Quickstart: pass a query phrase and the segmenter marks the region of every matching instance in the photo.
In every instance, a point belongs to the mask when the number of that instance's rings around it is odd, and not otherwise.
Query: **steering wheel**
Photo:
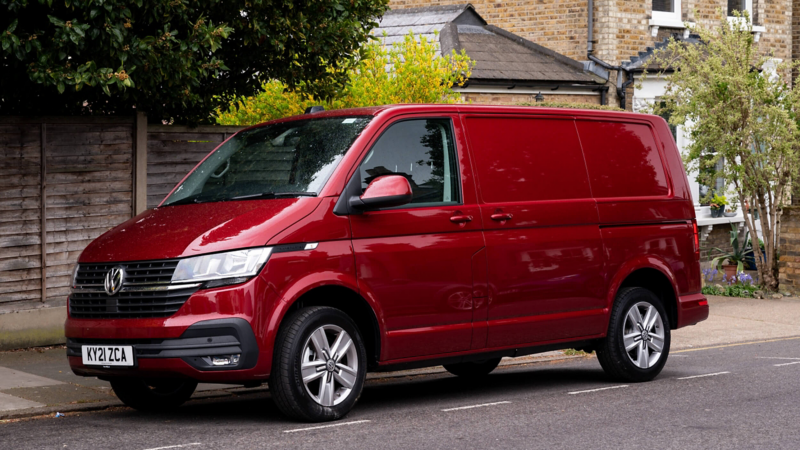
[[[221,173],[217,174],[216,172],[213,172],[209,175],[213,178],[219,178],[223,176],[229,170],[230,166],[230,159],[228,159],[227,161],[226,159],[226,164],[224,169]]]

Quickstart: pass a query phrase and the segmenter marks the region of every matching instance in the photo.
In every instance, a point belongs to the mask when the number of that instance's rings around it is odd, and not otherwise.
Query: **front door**
[[[437,118],[424,117],[401,119],[387,125],[364,157],[354,176],[360,178],[362,190],[376,177],[393,174],[406,177],[412,187],[413,201],[406,205],[350,216],[358,279],[362,294],[373,296],[383,309],[387,338],[382,350],[381,360],[393,360],[468,350],[471,344],[473,291],[472,258],[484,245],[469,161],[463,152],[463,137],[454,116],[445,115]]]

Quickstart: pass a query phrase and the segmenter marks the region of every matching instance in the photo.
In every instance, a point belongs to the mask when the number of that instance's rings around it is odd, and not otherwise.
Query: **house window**
[[[657,26],[683,28],[683,25],[681,11],[681,0],[652,0],[652,20],[650,21],[650,25]]]
[[[735,17],[735,11],[739,11],[741,13],[747,12],[752,22],[753,16],[753,0],[728,0],[727,5],[727,13],[728,17]]]

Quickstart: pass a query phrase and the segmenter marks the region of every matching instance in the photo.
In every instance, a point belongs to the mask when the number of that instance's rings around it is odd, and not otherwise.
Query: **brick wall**
[[[785,290],[795,292],[800,291],[800,207],[793,206],[791,207],[783,207],[781,218],[781,236],[778,249],[780,254],[779,263],[779,281],[781,292]]]
[[[711,232],[700,242],[701,250],[701,261],[710,261],[721,254],[719,251],[713,250],[715,247],[727,252],[733,251],[730,242],[730,225],[726,224],[713,225]],[[740,237],[744,238],[744,229],[740,228]],[[700,227],[702,233],[704,227]]]
[[[792,18],[792,59],[796,60],[800,59],[800,0],[793,0],[792,5],[793,11],[797,11],[797,13],[793,13]],[[798,75],[798,70],[794,70],[793,79],[795,79]]]
[[[536,94],[517,94],[479,93],[467,93],[462,95],[465,100],[474,104],[499,105],[516,105],[522,103],[536,103],[535,98]],[[600,105],[600,96],[580,95],[549,95],[543,92],[546,102],[573,103],[578,103]]]

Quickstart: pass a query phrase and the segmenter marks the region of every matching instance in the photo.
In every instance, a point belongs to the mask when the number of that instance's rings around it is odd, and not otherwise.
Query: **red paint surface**
[[[402,196],[409,196],[412,194],[412,190],[408,180],[404,177],[400,176],[383,176],[377,178],[370,183],[361,197],[363,199],[367,199],[383,197]]]
[[[659,117],[625,113],[463,105],[408,105],[322,113],[314,116],[375,115],[372,121],[354,143],[317,198],[254,200],[165,207],[145,212],[96,239],[81,255],[80,262],[111,262],[175,258],[255,246],[318,242],[316,250],[273,254],[259,276],[241,285],[197,291],[175,315],[164,319],[66,320],[66,336],[77,338],[134,339],[178,337],[194,322],[224,317],[242,317],[252,325],[261,352],[256,368],[246,371],[202,373],[174,359],[141,360],[138,370],[101,373],[192,377],[205,381],[265,379],[270,370],[274,337],[289,308],[304,295],[317,288],[348,290],[372,309],[380,329],[381,364],[603,337],[615,293],[629,275],[645,269],[664,277],[676,293],[677,327],[690,325],[708,317],[708,304],[700,292],[700,272],[695,249],[694,214],[687,178],[665,122]],[[332,211],[346,183],[381,132],[397,120],[413,118],[451,118],[458,155],[462,200],[458,205],[416,207],[412,205],[351,216],[337,216]],[[75,357],[69,362],[77,372],[98,375],[98,369],[85,369]]]

